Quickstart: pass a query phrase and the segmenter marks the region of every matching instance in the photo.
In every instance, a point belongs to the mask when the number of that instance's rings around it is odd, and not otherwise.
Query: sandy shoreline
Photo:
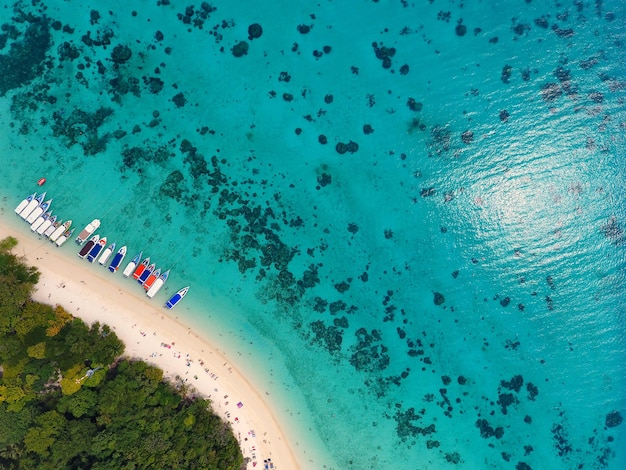
[[[144,297],[121,288],[107,279],[108,271],[98,269],[77,257],[73,259],[46,240],[25,232],[29,228],[24,224],[24,230],[15,229],[0,218],[0,240],[12,235],[20,242],[13,252],[24,257],[28,263],[37,267],[41,274],[39,283],[33,296],[36,301],[52,304],[59,304],[88,324],[98,321],[109,325],[126,345],[125,355],[142,359],[163,369],[165,377],[173,378],[178,376],[212,401],[215,412],[230,423],[239,442],[244,456],[251,459],[247,468],[264,468],[264,460],[270,459],[276,469],[303,469],[302,462],[298,462],[269,405],[236,367],[215,348],[184,325],[169,316],[159,300],[151,301]]]

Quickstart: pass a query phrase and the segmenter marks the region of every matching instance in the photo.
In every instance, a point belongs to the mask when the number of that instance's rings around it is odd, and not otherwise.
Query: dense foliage
[[[231,429],[209,410],[209,401],[186,397],[184,387],[176,387],[162,380],[162,371],[143,362],[119,358],[125,346],[106,325],[95,324],[89,327],[59,306],[53,307],[29,300],[39,275],[36,269],[27,266],[11,252],[17,241],[9,238],[0,242],[0,469],[122,469],[131,468],[238,469],[243,467],[243,457]]]

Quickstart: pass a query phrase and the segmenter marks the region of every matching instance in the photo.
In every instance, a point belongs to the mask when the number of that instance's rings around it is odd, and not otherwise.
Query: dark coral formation
[[[427,436],[437,432],[434,423],[424,427],[417,426],[415,423],[420,422],[422,418],[421,414],[416,413],[415,409],[411,407],[405,411],[401,411],[401,405],[398,404],[394,419],[396,422],[396,432],[398,436],[402,441],[406,441],[410,438],[415,438],[419,436]]]
[[[605,423],[608,428],[616,427],[623,423],[623,417],[619,411],[613,411],[609,413],[608,413],[605,420]]]
[[[11,43],[9,53],[0,55],[0,96],[4,96],[8,91],[22,86],[30,82],[40,75],[46,55],[52,43],[49,22],[49,18],[29,16],[25,20],[27,26],[22,39]]]
[[[261,37],[263,33],[263,30],[261,25],[257,23],[252,23],[248,28],[248,39],[251,40],[257,39]]]
[[[232,51],[233,56],[238,58],[247,55],[249,48],[249,44],[245,41],[241,41],[234,45],[233,47],[231,51]]]

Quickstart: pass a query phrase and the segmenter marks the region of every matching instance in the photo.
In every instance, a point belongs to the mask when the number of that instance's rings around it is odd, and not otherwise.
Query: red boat
[[[37,183],[39,187],[40,186],[44,186],[42,185],[45,184],[46,180],[46,178],[43,178],[43,177],[39,179]]]
[[[147,257],[138,265],[133,274],[133,278],[137,280],[141,275],[149,264],[150,260],[150,257]]]
[[[146,280],[143,285],[144,289],[147,291],[151,288],[154,283],[159,277],[161,273],[161,269],[157,269],[151,273]]]

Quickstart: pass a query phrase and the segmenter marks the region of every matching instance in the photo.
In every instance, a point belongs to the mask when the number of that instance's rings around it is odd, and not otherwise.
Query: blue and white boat
[[[21,211],[19,214],[20,217],[25,220],[31,213],[31,212],[41,204],[45,198],[46,192],[45,192],[35,197],[31,200],[28,203]]]
[[[152,263],[142,271],[140,275],[137,280],[140,285],[143,285],[147,279],[152,273],[155,269],[157,264],[153,263]]]
[[[36,233],[40,235],[43,235],[45,231],[52,227],[53,227],[53,225],[56,221],[57,220],[57,216],[55,215],[50,217],[36,229]]]
[[[36,197],[36,193],[33,193],[25,198],[25,199],[21,201],[15,209],[15,212],[18,216],[22,212],[31,201]]]
[[[126,246],[122,246],[115,255],[108,268],[110,272],[115,273],[119,268],[125,257],[127,251],[127,247]]]
[[[104,248],[105,247],[107,242],[107,238],[106,237],[102,237],[92,248],[89,252],[87,256],[88,261],[92,263],[93,263],[98,256]]]
[[[52,199],[49,200],[42,203],[31,212],[25,219],[27,223],[31,224],[42,214],[48,210],[52,202]]]
[[[35,232],[43,223],[51,217],[51,212],[46,212],[38,217],[31,225],[30,227],[31,231]]]
[[[168,300],[165,305],[167,309],[171,309],[175,306],[184,298],[187,293],[189,289],[189,286],[187,286],[181,289]]]

